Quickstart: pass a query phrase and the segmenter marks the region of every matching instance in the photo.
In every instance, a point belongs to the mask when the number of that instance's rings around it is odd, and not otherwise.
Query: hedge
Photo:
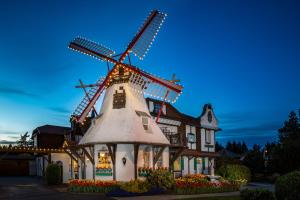
[[[230,181],[238,181],[242,183],[246,183],[250,181],[251,177],[251,173],[249,168],[243,165],[233,164],[227,164],[229,165],[224,165],[220,167],[217,171],[217,174]]]
[[[276,181],[275,184],[275,192],[277,199],[278,200],[299,200],[300,198],[300,171],[294,171],[279,177]]]

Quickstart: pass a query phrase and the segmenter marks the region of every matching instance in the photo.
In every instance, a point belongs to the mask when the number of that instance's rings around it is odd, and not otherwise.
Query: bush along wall
[[[279,177],[280,178],[277,178],[275,185],[275,192],[277,200],[299,200],[300,198],[300,171],[294,171]]]
[[[62,174],[61,173],[61,169],[59,165],[55,164],[49,164],[46,169],[46,180],[48,185],[56,185],[61,183],[62,182],[61,178]]]

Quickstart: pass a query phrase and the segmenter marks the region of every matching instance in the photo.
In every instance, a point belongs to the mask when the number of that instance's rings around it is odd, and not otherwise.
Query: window
[[[156,164],[156,167],[159,168],[163,167],[163,155],[161,155],[158,160]],[[153,148],[154,154],[155,155],[157,155],[160,149],[161,148]]]
[[[150,167],[150,147],[146,147],[143,154],[144,163],[144,167],[146,168]]]
[[[142,117],[142,122],[144,130],[148,130],[149,128],[149,121],[148,117]]]
[[[98,152],[98,161],[96,165],[96,176],[111,176],[112,174],[112,165],[110,156],[108,151],[106,150],[102,150]]]
[[[187,134],[188,142],[191,143],[195,143],[196,142],[196,138],[194,133],[189,133]]]
[[[161,104],[156,104],[158,103],[154,104],[154,108],[153,112],[155,113],[159,113],[159,112],[161,108]]]
[[[210,130],[205,130],[205,142],[207,143],[211,143],[211,137]]]

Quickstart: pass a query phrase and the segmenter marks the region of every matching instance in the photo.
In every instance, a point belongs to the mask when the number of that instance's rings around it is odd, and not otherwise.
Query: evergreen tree
[[[279,142],[276,146],[272,148],[270,166],[271,164],[271,167],[274,171],[282,173],[286,173],[295,170],[300,169],[300,127],[299,120],[296,113],[292,111],[289,116],[288,120],[284,122],[284,126],[278,130],[279,134]]]

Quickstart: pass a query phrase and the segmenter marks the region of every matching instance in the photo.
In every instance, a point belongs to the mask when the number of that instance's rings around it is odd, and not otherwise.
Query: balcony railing
[[[185,146],[183,145],[185,144],[183,140],[183,139],[179,133],[173,132],[171,131],[167,128],[161,128],[162,131],[166,137],[169,141],[171,145]]]

